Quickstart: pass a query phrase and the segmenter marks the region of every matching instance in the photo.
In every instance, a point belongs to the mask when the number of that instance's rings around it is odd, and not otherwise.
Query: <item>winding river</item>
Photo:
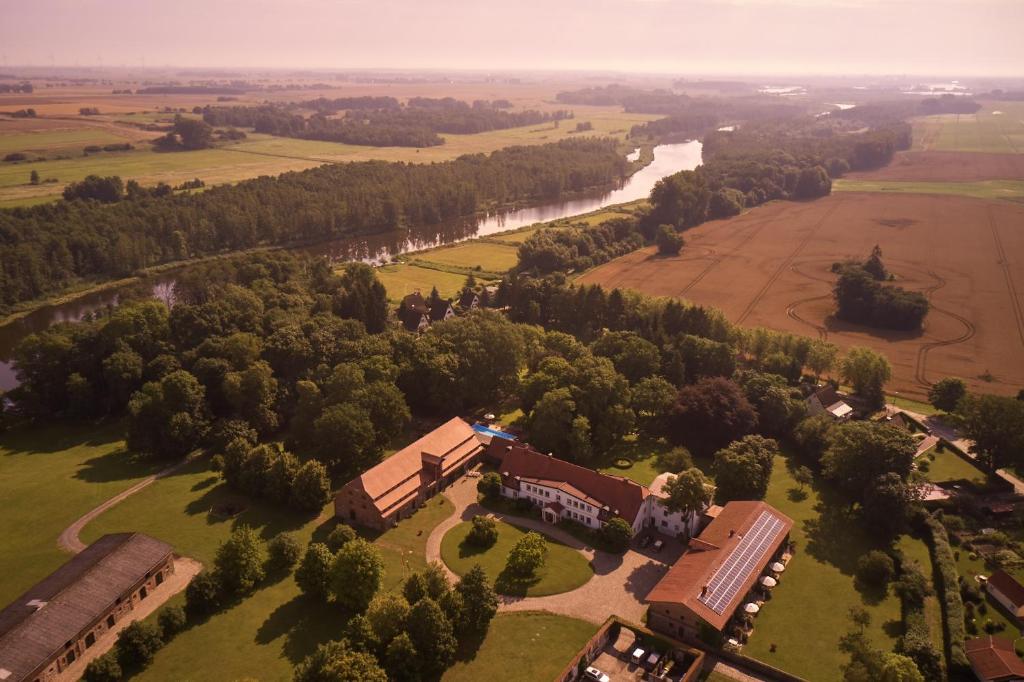
[[[386,233],[341,239],[299,248],[302,252],[328,256],[334,260],[359,260],[373,264],[385,263],[400,254],[489,235],[530,225],[588,213],[609,206],[647,197],[657,180],[682,170],[692,170],[701,163],[702,145],[699,141],[655,146],[653,161],[627,179],[616,189],[514,210],[493,213],[468,219]],[[0,328],[0,390],[9,390],[18,384],[11,362],[13,350],[20,340],[55,323],[77,321],[91,312],[115,305],[124,289],[114,288],[84,295],[69,302],[41,307],[29,314]],[[166,301],[172,301],[176,274],[169,272],[147,279],[155,296]],[[629,156],[633,159],[639,155],[635,152]]]

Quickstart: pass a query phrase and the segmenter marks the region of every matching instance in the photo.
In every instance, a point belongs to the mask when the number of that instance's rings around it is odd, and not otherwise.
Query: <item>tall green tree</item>
[[[852,385],[856,394],[865,400],[873,409],[880,409],[885,403],[884,387],[891,377],[891,367],[888,361],[884,356],[869,349],[860,347],[851,348],[840,364],[840,376]]]
[[[973,442],[971,452],[976,455],[978,461],[990,471],[1009,466],[1024,466],[1024,401],[1006,397],[991,395],[969,395],[962,400],[958,409],[962,434]]]
[[[377,547],[360,537],[342,546],[336,555],[332,564],[330,589],[335,601],[350,611],[357,612],[365,611],[370,602],[380,588],[384,573],[383,559]]]
[[[222,587],[227,594],[238,595],[248,593],[265,577],[265,566],[266,554],[265,543],[256,531],[250,526],[242,525],[233,531],[231,535],[218,549],[214,562]]]

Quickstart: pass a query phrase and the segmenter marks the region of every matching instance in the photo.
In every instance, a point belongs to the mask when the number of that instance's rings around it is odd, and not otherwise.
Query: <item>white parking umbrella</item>
[[[747,603],[744,607],[744,612],[751,614],[755,614],[759,612],[759,607],[756,603]]]
[[[771,588],[776,587],[777,583],[776,579],[770,576],[766,576],[762,578],[761,583],[765,588]]]
[[[772,571],[779,573],[783,572],[785,569],[785,565],[780,562],[773,562],[770,567]]]

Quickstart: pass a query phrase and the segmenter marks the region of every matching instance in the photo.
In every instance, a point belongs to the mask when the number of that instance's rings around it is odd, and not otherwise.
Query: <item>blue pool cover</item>
[[[513,441],[517,439],[515,436],[509,433],[491,428],[484,424],[477,423],[472,426],[474,430],[480,433],[488,435],[492,437],[497,437]]]

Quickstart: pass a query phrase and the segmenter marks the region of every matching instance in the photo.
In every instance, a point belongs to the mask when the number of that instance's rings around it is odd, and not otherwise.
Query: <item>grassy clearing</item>
[[[838,179],[833,183],[833,190],[840,192],[876,192],[951,195],[987,199],[1024,200],[1024,180],[999,180],[968,182],[920,182],[898,181],[881,181]]]
[[[221,679],[291,680],[292,667],[320,643],[339,637],[346,618],[333,607],[311,604],[302,598],[293,578],[289,577],[261,588],[240,603],[180,635],[158,654],[153,664],[140,678],[145,680],[194,679],[196,670],[216,670]],[[265,539],[284,531],[292,532],[301,543],[324,539],[334,524],[330,503],[317,518],[303,517],[231,492],[201,460],[158,482],[99,517],[84,530],[83,539],[88,542],[107,532],[138,529],[173,544],[176,550],[210,565],[217,548],[236,526],[246,524],[258,529]],[[425,569],[425,543],[430,529],[454,510],[444,497],[434,499],[410,519],[374,539],[385,559],[384,590],[396,589],[410,572]],[[230,519],[217,511],[230,505],[245,509]]]
[[[888,402],[895,405],[903,409],[926,415],[937,415],[943,412],[933,407],[931,404],[897,396],[889,395],[885,397]]]
[[[903,535],[898,539],[897,546],[903,553],[906,558],[914,561],[920,566],[924,574],[934,581],[934,569],[927,543],[920,538],[909,535]],[[925,598],[925,613],[929,626],[929,633],[933,644],[941,651],[944,645],[943,634],[942,608],[937,594],[933,593]]]
[[[928,458],[928,470],[925,475],[928,480],[937,483],[960,480],[966,480],[980,488],[986,485],[988,478],[986,473],[956,454],[948,448],[943,446],[938,446],[921,456]]]
[[[474,240],[449,247],[418,253],[413,261],[423,261],[462,268],[473,269],[479,268],[484,271],[495,273],[505,272],[515,266],[517,259],[517,249],[513,246],[479,240]]]
[[[857,558],[877,546],[841,501],[832,499],[829,491],[815,484],[802,500],[784,457],[776,457],[766,501],[793,519],[795,524],[791,534],[797,550],[772,598],[755,620],[755,631],[744,650],[746,654],[814,682],[841,679],[841,667],[849,658],[836,647],[840,637],[852,628],[847,613],[852,606],[865,607],[872,619],[866,634],[875,646],[890,652],[902,630],[900,600],[893,594],[880,595],[859,592],[855,586],[854,575]],[[778,650],[770,653],[772,643]]]
[[[18,429],[0,436],[0,507],[0,536],[4,550],[0,559],[0,604],[6,604],[66,561],[70,556],[57,548],[57,539],[61,531],[78,517],[108,498],[160,468],[158,464],[132,457],[125,449],[120,424],[78,424],[57,422],[42,426]]]
[[[596,630],[595,626],[584,621],[547,613],[525,612],[498,615],[491,623],[486,638],[478,651],[469,660],[460,660],[442,676],[443,682],[477,682],[481,680],[514,680],[523,682],[554,679],[579,649],[583,647]]]
[[[408,263],[399,263],[380,267],[376,269],[377,276],[386,289],[389,300],[397,303],[404,296],[419,290],[425,297],[429,294],[432,288],[436,286],[442,298],[454,298],[462,289],[466,279],[466,275],[423,267]]]
[[[993,102],[983,102],[983,109],[975,114],[965,115],[950,114],[914,118],[913,123],[914,148],[920,150],[960,151],[1002,153],[1024,153],[1024,104],[1017,102]]]
[[[662,459],[662,456],[674,447],[663,440],[638,439],[635,435],[630,435],[621,440],[603,459],[597,468],[602,473],[626,477],[640,484],[649,486],[658,475],[672,470]],[[627,460],[632,464],[624,467],[616,460]]]
[[[510,581],[503,572],[510,549],[527,533],[512,525],[498,521],[498,541],[485,551],[464,541],[471,527],[471,522],[463,522],[449,530],[442,539],[441,556],[446,565],[458,575],[463,575],[476,564],[480,564],[502,593],[518,596],[542,596],[566,592],[585,584],[593,575],[593,571],[584,556],[574,549],[548,538],[548,556],[545,564],[533,581],[526,583]]]

